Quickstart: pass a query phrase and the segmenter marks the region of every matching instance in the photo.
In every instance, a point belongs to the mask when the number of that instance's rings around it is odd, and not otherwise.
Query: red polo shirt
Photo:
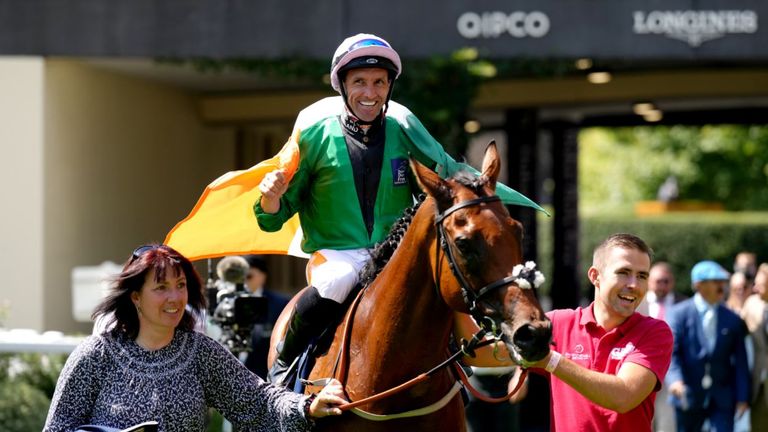
[[[586,308],[550,311],[547,315],[552,321],[555,350],[571,360],[591,370],[615,375],[624,362],[636,363],[654,372],[658,380],[655,389],[642,403],[632,410],[623,414],[599,406],[592,402],[554,375],[550,376],[551,398],[551,431],[650,431],[654,410],[654,400],[670,364],[673,342],[672,332],[666,322],[635,313],[617,328],[607,332],[596,323],[593,312],[593,304]]]

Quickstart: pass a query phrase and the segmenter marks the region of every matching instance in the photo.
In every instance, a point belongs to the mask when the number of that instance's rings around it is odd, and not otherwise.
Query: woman
[[[204,431],[208,406],[215,408],[241,431],[300,431],[309,429],[313,418],[342,414],[336,405],[345,403],[341,384],[335,380],[315,397],[296,394],[265,382],[249,371],[230,353],[215,341],[193,329],[205,305],[200,278],[190,261],[168,246],[148,245],[136,249],[113,284],[113,292],[95,309],[94,318],[104,317],[109,331],[87,338],[69,357],[60,375],[44,431],[71,431],[84,424],[95,424],[120,428],[151,420],[159,422],[159,430],[166,432]]]

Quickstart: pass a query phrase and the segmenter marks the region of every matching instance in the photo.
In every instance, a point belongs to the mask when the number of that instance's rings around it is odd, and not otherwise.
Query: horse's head
[[[536,297],[534,287],[524,288],[513,282],[513,267],[523,261],[521,243],[523,232],[521,224],[512,218],[495,193],[495,185],[501,167],[495,143],[491,142],[485,154],[481,177],[463,173],[445,181],[432,171],[415,161],[412,162],[414,171],[426,193],[434,199],[437,213],[435,224],[438,232],[433,265],[441,295],[452,309],[472,314],[476,320],[492,320],[502,331],[502,338],[514,360],[537,361],[546,355],[551,337],[551,327]]]

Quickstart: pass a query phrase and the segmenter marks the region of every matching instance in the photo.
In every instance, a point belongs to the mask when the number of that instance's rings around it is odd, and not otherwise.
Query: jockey
[[[279,168],[267,174],[259,186],[261,196],[253,206],[261,230],[271,232],[278,230],[297,212],[303,234],[301,249],[311,255],[307,268],[308,287],[297,300],[284,339],[277,347],[279,355],[268,375],[270,382],[281,381],[286,370],[307,344],[342,314],[342,304],[358,282],[358,273],[370,257],[369,250],[386,237],[391,226],[414,201],[414,195],[420,191],[410,171],[409,156],[445,177],[468,167],[453,160],[407,108],[390,100],[395,80],[400,76],[402,69],[400,56],[384,39],[370,34],[358,34],[344,40],[335,52],[331,64],[331,85],[341,95],[320,100],[301,111],[297,119],[292,136],[286,146],[294,146],[300,157],[296,171]],[[527,204],[530,200],[505,187],[508,194]]]

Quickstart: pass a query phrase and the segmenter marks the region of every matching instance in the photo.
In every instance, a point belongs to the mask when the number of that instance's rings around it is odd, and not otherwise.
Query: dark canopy
[[[391,0],[373,3],[348,0],[114,0],[0,0],[0,54],[137,57],[210,57],[217,58],[250,57],[268,58],[293,57],[328,58],[340,40],[352,33],[371,32],[386,38],[406,57],[421,57],[448,53],[465,46],[474,46],[486,57],[578,58],[637,60],[765,60],[768,56],[768,31],[761,26],[768,15],[768,3],[760,0],[521,0],[488,0],[481,2],[466,0],[421,1]]]

